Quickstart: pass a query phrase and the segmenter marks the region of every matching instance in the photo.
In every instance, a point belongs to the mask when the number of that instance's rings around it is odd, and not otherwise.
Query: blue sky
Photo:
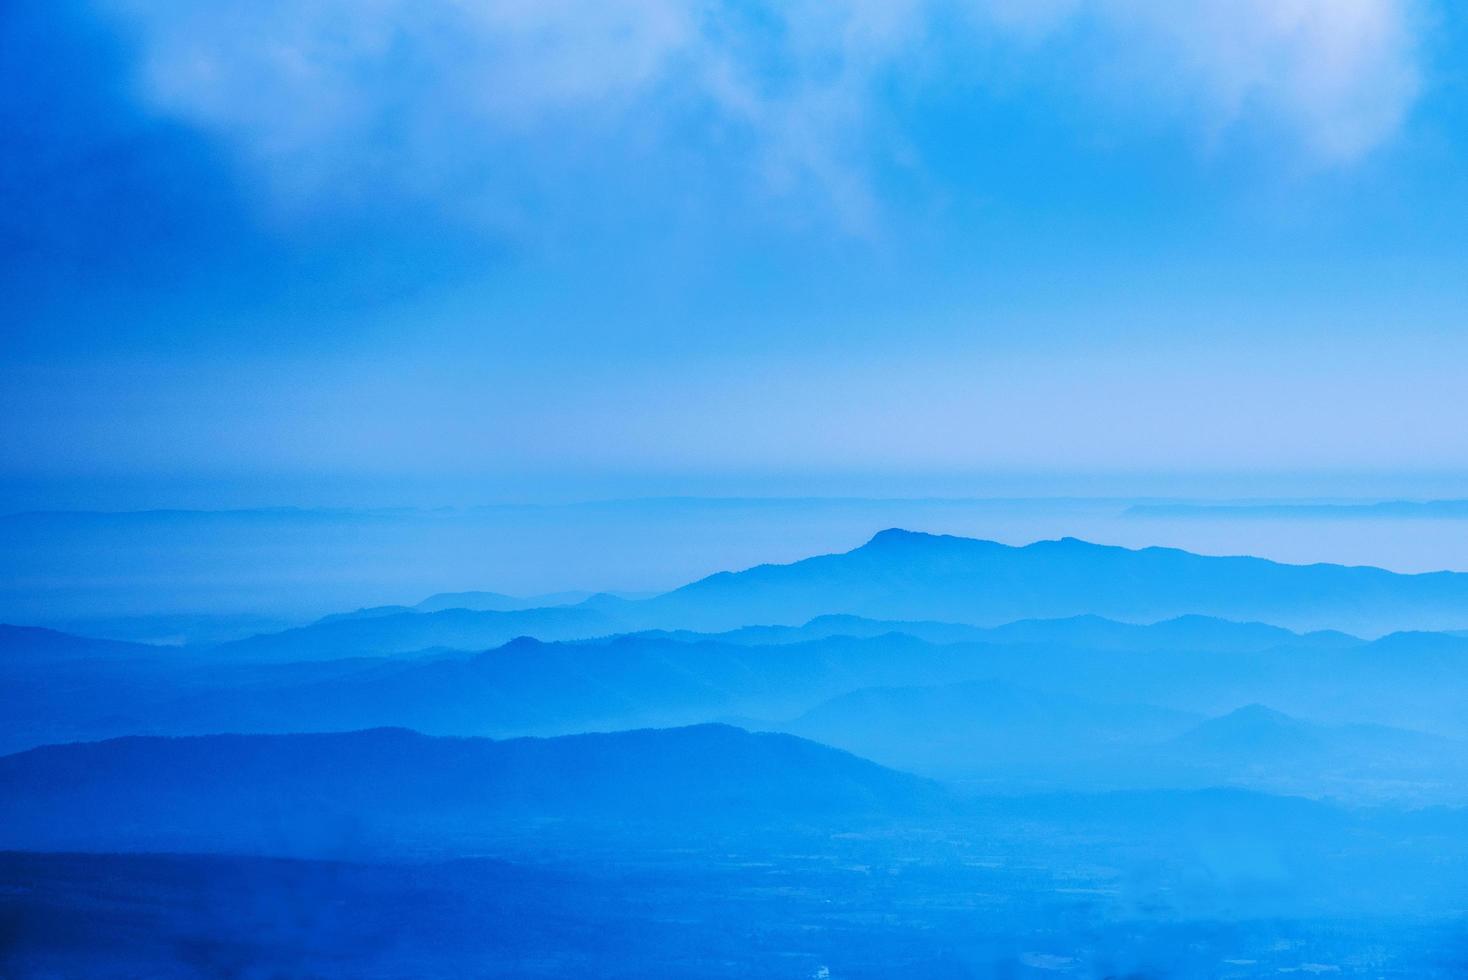
[[[220,6],[158,0],[14,0],[0,14],[0,193],[0,353],[8,364],[0,404],[0,495],[10,507],[316,503],[366,496],[428,502],[673,492],[934,493],[1227,490],[1462,494],[1468,451],[1461,393],[1468,305],[1468,14],[1428,0],[1209,0],[1187,5],[1136,0],[837,0],[797,3],[327,0]]]

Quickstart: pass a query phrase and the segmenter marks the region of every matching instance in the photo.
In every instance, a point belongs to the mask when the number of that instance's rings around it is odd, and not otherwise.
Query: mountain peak
[[[879,547],[905,545],[936,539],[943,536],[893,527],[879,531],[866,543],[866,547]]]
[[[1240,623],[1267,622],[1300,632],[1328,625],[1370,634],[1395,625],[1460,626],[1468,596],[1468,573],[1430,580],[1364,568],[1287,565],[1259,558],[1206,556],[1170,548],[1135,549],[1066,536],[1022,545],[888,527],[849,551],[715,574],[619,613],[644,625],[722,631],[754,623],[792,625],[832,612],[885,621],[928,621],[988,626],[1028,619],[1059,619],[1087,613],[1124,623],[1154,623],[1190,613]],[[1173,630],[1203,631],[1203,621],[1186,621]],[[1283,632],[1274,642],[1294,642]],[[1257,627],[1218,627],[1236,632]]]
[[[1253,754],[1299,751],[1315,747],[1318,741],[1312,724],[1256,703],[1240,707],[1222,716],[1208,720],[1178,738],[1179,742],[1193,749],[1208,752],[1245,752]]]
[[[537,652],[551,644],[529,635],[519,635],[500,645],[484,652],[490,654],[511,655]]]
[[[1293,727],[1301,724],[1298,719],[1260,703],[1251,703],[1235,709],[1222,717],[1220,721],[1226,720],[1236,724],[1259,726],[1286,726]]]

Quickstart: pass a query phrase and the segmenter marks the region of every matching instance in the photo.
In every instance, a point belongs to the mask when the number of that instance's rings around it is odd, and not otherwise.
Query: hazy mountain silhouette
[[[505,609],[463,609],[458,604],[508,607],[522,601],[492,593],[443,594],[414,607],[380,607],[334,616],[308,626],[221,646],[224,655],[294,658],[393,653],[427,647],[484,648],[523,634],[543,639],[574,639],[645,630],[732,632],[736,642],[775,642],[896,630],[939,642],[1037,640],[1131,647],[1131,640],[1119,636],[1128,624],[1152,623],[1159,646],[1188,641],[1200,648],[1239,649],[1245,625],[1258,648],[1294,641],[1279,629],[1382,634],[1396,629],[1447,629],[1468,627],[1468,574],[1446,572],[1406,575],[1375,568],[1321,564],[1300,566],[1247,557],[1209,557],[1168,548],[1125,549],[1066,538],[1017,547],[986,541],[892,529],[849,552],[717,574],[653,598],[636,599],[598,593],[574,605]],[[1346,637],[1327,632],[1315,637],[1322,646],[1348,642]],[[1006,634],[972,634],[965,627],[1006,627]],[[1162,622],[1176,620],[1177,639],[1166,639]],[[1214,640],[1200,639],[1212,620],[1220,633]],[[570,600],[577,594],[558,594],[542,600]]]
[[[1367,724],[1323,724],[1306,721],[1258,704],[1250,704],[1205,722],[1155,746],[1119,753],[1096,770],[1115,785],[1176,787],[1230,785],[1277,793],[1349,799],[1357,801],[1468,802],[1468,742],[1401,728]]]
[[[687,724],[740,714],[783,718],[851,688],[915,679],[928,683],[961,679],[983,668],[973,657],[953,657],[910,637],[894,636],[872,639],[837,638],[775,647],[626,636],[598,641],[547,643],[525,637],[476,655],[280,665],[251,684],[234,683],[168,700],[154,699],[134,712],[133,730],[160,733],[226,731],[327,731],[393,725],[440,734],[559,734],[585,730]],[[105,729],[91,737],[116,733]]]
[[[733,629],[752,623],[800,624],[822,614],[843,613],[879,619],[930,620],[992,626],[1023,619],[1049,619],[1091,614],[1133,622],[1151,622],[1192,614],[1272,623],[1296,630],[1339,629],[1372,635],[1405,628],[1442,629],[1468,626],[1468,574],[1447,572],[1405,575],[1374,568],[1323,564],[1298,566],[1249,557],[1209,557],[1169,548],[1131,549],[1093,544],[1070,538],[1015,547],[988,541],[891,529],[850,552],[714,575],[659,597],[632,604],[646,625],[711,630]]]
[[[660,635],[675,639],[712,640],[753,645],[795,643],[837,636],[873,637],[894,633],[910,636],[932,643],[983,642],[1005,644],[1059,644],[1097,650],[1156,650],[1229,651],[1262,650],[1285,646],[1340,648],[1360,644],[1362,640],[1337,631],[1319,631],[1303,634],[1262,623],[1243,623],[1192,614],[1149,624],[1126,623],[1089,614],[1058,619],[1024,620],[993,627],[931,621],[881,620],[846,614],[829,614],[814,618],[800,626],[748,626],[715,634],[687,630],[643,631],[649,635]]]
[[[1023,620],[984,630],[981,638],[994,643],[1056,643],[1096,650],[1142,651],[1151,650],[1178,650],[1202,652],[1251,652],[1287,647],[1298,648],[1339,649],[1361,644],[1360,638],[1334,630],[1320,630],[1302,633],[1259,622],[1240,622],[1209,616],[1190,614],[1146,624],[1125,623],[1089,614],[1069,618]]]
[[[891,634],[900,634],[920,639],[930,643],[952,643],[983,640],[989,631],[972,625],[926,621],[877,620],[848,614],[830,614],[816,617],[802,625],[751,625],[719,632],[703,632],[695,630],[640,630],[636,635],[667,638],[683,641],[712,641],[752,646],[793,644],[837,637],[869,638]]]
[[[613,838],[650,832],[670,841],[722,830],[787,832],[810,824],[833,826],[924,812],[946,805],[946,797],[934,784],[790,735],[749,733],[729,726],[706,725],[688,728],[511,740],[433,738],[398,728],[319,735],[225,735],[184,738],[135,737],[46,747],[0,758],[0,848],[127,851],[168,849],[330,854],[365,848],[463,847],[477,840],[552,838],[574,825],[578,834]]]
[[[1370,722],[1468,737],[1461,707],[1468,695],[1468,639],[1443,634],[1397,634],[1367,643],[1305,634],[1276,649],[1256,649],[1276,633],[1244,625],[1237,633],[1242,650],[1225,650],[1219,640],[1233,628],[1192,619],[1153,627],[1100,627],[1099,648],[1062,642],[931,644],[899,633],[860,638],[841,635],[790,644],[734,643],[687,636],[631,635],[588,641],[549,643],[523,638],[479,654],[419,652],[410,657],[340,658],[298,662],[222,657],[218,650],[175,651],[170,658],[56,661],[20,667],[0,656],[0,675],[12,697],[12,710],[0,720],[0,746],[13,750],[51,742],[129,734],[332,731],[394,725],[440,734],[501,736],[685,724],[742,717],[783,722],[825,701],[865,687],[911,688],[989,679],[1052,696],[1120,705],[1157,706],[1207,717],[1256,701],[1327,722]],[[1075,623],[1061,623],[1061,635],[1075,639]],[[1025,624],[1023,638],[1044,624]],[[1196,638],[1178,631],[1198,625]]]
[[[424,613],[390,607],[322,620],[310,625],[272,634],[264,634],[215,647],[215,652],[223,658],[306,660],[334,657],[393,654],[438,647],[472,650],[497,646],[519,636],[530,635],[547,640],[582,638],[617,632],[618,623],[593,610],[572,605],[512,611],[480,611],[456,608]]]
[[[1235,710],[1222,717],[1211,719],[1176,737],[1172,746],[1196,759],[1215,758],[1229,758],[1251,761],[1259,759],[1318,752],[1325,747],[1324,729],[1261,705],[1251,704]]]
[[[145,644],[78,636],[49,629],[0,624],[0,671],[7,665],[38,665],[50,662],[95,659],[122,660],[139,660],[156,658],[170,653],[168,649]]]
[[[488,591],[464,591],[458,592],[437,593],[413,605],[386,605],[360,608],[349,612],[335,613],[319,618],[314,625],[353,619],[377,618],[411,612],[428,613],[452,610],[466,610],[478,612],[517,612],[580,604],[592,598],[596,594],[588,591],[569,591],[522,597]]]
[[[1451,762],[1460,770],[1468,770],[1468,742],[1397,727],[1357,723],[1330,725],[1309,722],[1254,703],[1204,722],[1172,739],[1167,748],[1196,764],[1243,767],[1280,760],[1299,759],[1351,770],[1394,770],[1402,775]]]
[[[588,591],[566,591],[528,596],[515,596],[489,591],[464,591],[434,594],[414,605],[413,609],[420,612],[433,612],[451,609],[467,609],[477,611],[495,611],[506,612],[578,604],[590,599],[595,593]]]
[[[888,765],[934,775],[970,778],[1040,764],[1047,766],[1093,760],[1122,747],[1155,742],[1178,734],[1199,721],[1196,715],[1147,705],[1101,703],[1077,697],[1045,693],[989,679],[942,686],[862,689],[833,698],[777,728],[847,749]]]

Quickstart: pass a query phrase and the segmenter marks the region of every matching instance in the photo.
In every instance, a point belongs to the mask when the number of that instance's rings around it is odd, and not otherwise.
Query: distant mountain
[[[1234,785],[1272,792],[1371,800],[1392,799],[1468,802],[1468,742],[1390,726],[1359,724],[1328,725],[1309,722],[1255,703],[1207,721],[1122,763],[1117,771],[1132,774],[1131,783],[1150,780],[1159,785]]]
[[[588,730],[690,724],[739,714],[783,718],[851,688],[915,679],[927,683],[958,680],[983,667],[973,658],[936,653],[941,649],[904,636],[870,640],[843,638],[777,647],[676,641],[664,638],[629,636],[600,641],[546,643],[525,637],[478,655],[340,662],[342,671],[326,674],[309,664],[283,666],[252,684],[233,683],[150,704],[132,712],[143,731],[160,733],[329,731],[393,725],[439,734],[490,735],[554,735]],[[104,728],[90,737],[141,730]]]
[[[1197,715],[1146,705],[1101,703],[1073,696],[1049,694],[990,679],[942,686],[861,689],[830,700],[777,728],[843,748],[895,767],[937,776],[971,779],[1013,774],[1016,768],[1081,763],[1103,757],[1121,747],[1152,743],[1178,734],[1197,722]]]
[[[1322,728],[1258,704],[1251,704],[1235,710],[1224,716],[1206,721],[1174,739],[1171,747],[1199,761],[1220,759],[1239,760],[1251,763],[1273,758],[1319,752],[1326,746]]]
[[[934,784],[787,734],[752,734],[729,726],[706,725],[689,728],[504,741],[433,738],[397,728],[321,735],[226,735],[185,738],[138,737],[46,747],[0,758],[0,849],[137,851],[176,850],[318,855],[473,848],[497,840],[538,848],[563,835],[609,839],[648,833],[669,844],[717,831],[785,833],[809,826],[829,828],[942,809],[946,797]]]
[[[365,607],[347,612],[333,613],[321,617],[307,626],[316,626],[352,620],[380,618],[414,612],[413,607],[401,605],[384,605],[380,606]],[[240,639],[247,639],[260,634],[256,633]]]
[[[1064,644],[985,644],[983,656],[990,669],[985,674],[1016,685],[1110,703],[1149,704],[1209,715],[1227,713],[1242,704],[1265,703],[1292,714],[1333,723],[1365,722],[1434,732],[1455,737],[1468,737],[1468,722],[1460,706],[1468,695],[1468,639],[1439,633],[1396,633],[1370,642],[1354,642],[1327,634],[1306,634],[1283,646],[1254,650],[1246,634],[1240,649],[1189,649],[1207,637],[1182,645],[1110,650]],[[966,644],[948,649],[955,653],[970,647]]]
[[[546,640],[581,638],[618,632],[619,624],[602,613],[583,607],[560,606],[512,611],[479,611],[456,608],[424,613],[392,607],[322,620],[307,626],[223,644],[213,649],[216,655],[226,659],[273,660],[304,660],[401,653],[436,647],[477,650],[495,647],[525,634]]]
[[[1021,620],[982,631],[982,639],[994,643],[1058,643],[1094,650],[1122,650],[1126,651],[1171,650],[1202,652],[1254,652],[1289,647],[1293,648],[1338,649],[1359,645],[1362,641],[1348,634],[1330,629],[1300,633],[1260,622],[1239,622],[1208,616],[1189,614],[1148,624],[1124,623],[1093,615],[1044,620]]]
[[[104,616],[77,616],[43,620],[33,624],[80,636],[102,638],[153,645],[182,646],[199,646],[212,645],[263,633],[280,631],[302,624],[302,619],[245,614],[218,613],[214,614],[147,614]]]
[[[43,628],[0,624],[0,672],[8,665],[24,664],[33,666],[50,662],[98,659],[133,661],[169,656],[174,651],[152,645],[79,636]]]
[[[1130,549],[1092,544],[1070,538],[1015,547],[987,541],[891,529],[849,552],[713,575],[657,597],[638,599],[605,594],[560,593],[524,599],[483,592],[441,594],[412,607],[384,606],[329,617],[307,626],[221,645],[221,655],[281,659],[393,654],[430,647],[484,649],[524,634],[544,640],[582,639],[633,631],[660,631],[682,639],[689,633],[721,633],[720,639],[749,644],[798,642],[838,635],[869,636],[899,631],[934,642],[1064,643],[1100,649],[1174,648],[1239,650],[1302,643],[1294,631],[1311,631],[1308,643],[1326,647],[1348,646],[1352,638],[1335,630],[1374,635],[1398,629],[1446,629],[1468,627],[1468,573],[1402,575],[1374,568],[1327,565],[1294,566],[1250,557],[1209,557],[1166,548]],[[1136,624],[1152,624],[1145,636],[1134,631]]]
[[[638,635],[663,637],[683,641],[712,641],[754,646],[791,644],[840,637],[870,638],[891,634],[901,634],[933,643],[952,643],[983,640],[989,632],[983,628],[962,624],[916,621],[878,620],[852,615],[832,614],[815,617],[801,626],[777,625],[751,625],[719,632],[701,632],[694,630],[641,630]]]
[[[1056,698],[1214,716],[1255,701],[1321,721],[1378,723],[1468,737],[1462,706],[1468,695],[1468,639],[1440,634],[1397,634],[1367,643],[1305,634],[1282,646],[1259,649],[1278,635],[1246,624],[1237,628],[1239,651],[1223,648],[1232,626],[1193,619],[1143,628],[1100,623],[1090,646],[1080,644],[1075,622],[1056,623],[1062,642],[930,643],[896,632],[869,637],[834,636],[794,643],[740,643],[687,635],[636,635],[548,643],[524,637],[475,655],[444,649],[389,656],[351,657],[352,643],[327,658],[314,646],[228,656],[217,650],[174,651],[167,657],[45,661],[7,670],[0,655],[0,675],[12,704],[0,716],[0,750],[126,734],[330,731],[397,725],[442,735],[554,735],[597,729],[679,725],[738,718],[785,722],[828,700],[864,688],[915,688],[989,679]],[[1028,624],[1012,639],[1036,639],[1044,624]],[[506,613],[407,614],[410,620]],[[362,630],[378,620],[339,624]],[[289,661],[314,649],[319,659]]]
[[[506,612],[578,604],[590,599],[595,593],[587,591],[566,591],[521,597],[486,591],[466,591],[435,594],[411,607],[418,612],[433,612],[451,609],[467,609],[477,611],[493,611]]]
[[[1461,768],[1468,769],[1468,742],[1391,726],[1355,723],[1330,725],[1308,722],[1255,703],[1205,722],[1173,739],[1167,747],[1197,763],[1217,765],[1248,765],[1270,760],[1292,758],[1315,758],[1343,768],[1393,770],[1402,773],[1452,760],[1462,763]]]
[[[644,626],[728,631],[751,623],[796,624],[831,612],[887,620],[923,620],[994,626],[1023,619],[1052,619],[1090,614],[1132,622],[1151,622],[1194,614],[1233,620],[1267,622],[1298,630],[1341,629],[1370,636],[1399,629],[1447,629],[1468,627],[1468,573],[1397,574],[1380,569],[1322,564],[1299,566],[1248,557],[1208,557],[1168,548],[1131,549],[1093,544],[1069,538],[1015,547],[988,541],[894,530],[883,531],[855,551],[713,575],[665,595],[629,605]]]
[[[585,604],[590,608],[596,606],[589,600],[621,597],[586,591],[566,591],[522,597],[487,591],[461,591],[435,594],[413,605],[387,605],[367,607],[348,612],[331,614],[316,621],[322,623],[353,619],[375,618],[411,612],[430,613],[452,610],[466,610],[478,612],[517,612]]]
[[[802,642],[837,636],[872,637],[898,633],[933,643],[949,644],[966,642],[1059,645],[1095,650],[1167,650],[1245,652],[1285,647],[1342,648],[1361,644],[1361,639],[1336,631],[1319,631],[1303,634],[1261,623],[1244,623],[1191,614],[1151,624],[1125,623],[1090,614],[1065,618],[1021,620],[992,628],[931,621],[879,620],[846,614],[830,614],[817,617],[801,626],[748,626],[715,634],[684,630],[646,632],[676,639],[713,640],[754,645]]]
[[[1126,623],[1090,615],[1051,620],[1025,620],[993,627],[931,621],[873,619],[849,614],[827,614],[813,618],[801,625],[752,625],[724,631],[641,629],[636,634],[693,642],[712,641],[752,646],[793,644],[837,637],[875,637],[898,633],[934,643],[1056,644],[1102,650],[1260,650],[1283,646],[1345,647],[1362,641],[1333,630],[1302,634],[1260,623],[1241,623],[1194,615],[1151,624]],[[252,637],[215,648],[221,657],[276,660],[400,654],[427,648],[474,650],[487,649],[522,635],[544,640],[577,640],[618,635],[646,618],[638,601],[601,595],[579,605],[501,612],[481,612],[456,608],[425,614],[413,607],[383,606],[330,615],[304,627]]]

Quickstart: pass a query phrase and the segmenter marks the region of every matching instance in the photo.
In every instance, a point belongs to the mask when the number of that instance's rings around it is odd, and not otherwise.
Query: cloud
[[[1116,48],[1134,52],[1133,80],[1155,95],[1191,112],[1214,133],[1255,117],[1274,122],[1317,163],[1347,165],[1393,137],[1418,94],[1420,83],[1412,10],[1403,0],[1196,0],[1188,4],[1110,0],[1095,7],[1111,28]]]
[[[933,45],[934,33],[964,23],[975,32],[973,52],[994,39],[1036,60],[1056,56],[1058,37],[1079,38],[1113,80],[1113,103],[1140,111],[1168,108],[1214,140],[1253,120],[1274,125],[1307,159],[1329,165],[1347,165],[1388,141],[1399,128],[1419,89],[1413,21],[1407,0],[972,0],[801,0],[778,4],[691,0],[265,0],[225,6],[156,0],[104,0],[138,40],[140,97],[150,109],[216,134],[231,145],[272,202],[287,209],[398,198],[429,201],[469,219],[532,228],[564,186],[605,180],[609,167],[664,167],[657,180],[708,170],[757,200],[816,202],[849,231],[867,228],[877,207],[872,175],[883,81],[907,74],[920,78],[931,51],[963,51],[962,39]]]
[[[515,201],[615,147],[632,156],[678,141],[700,148],[705,157],[733,154],[746,176],[773,194],[813,192],[855,221],[864,207],[856,167],[846,158],[861,127],[865,85],[920,23],[916,0],[811,0],[767,7],[665,0],[426,0],[269,0],[229,6],[121,0],[109,4],[138,41],[138,96],[148,108],[214,133],[233,145],[278,201],[291,207],[327,199],[361,200],[383,194],[453,198],[456,206],[502,221],[514,221]]]

